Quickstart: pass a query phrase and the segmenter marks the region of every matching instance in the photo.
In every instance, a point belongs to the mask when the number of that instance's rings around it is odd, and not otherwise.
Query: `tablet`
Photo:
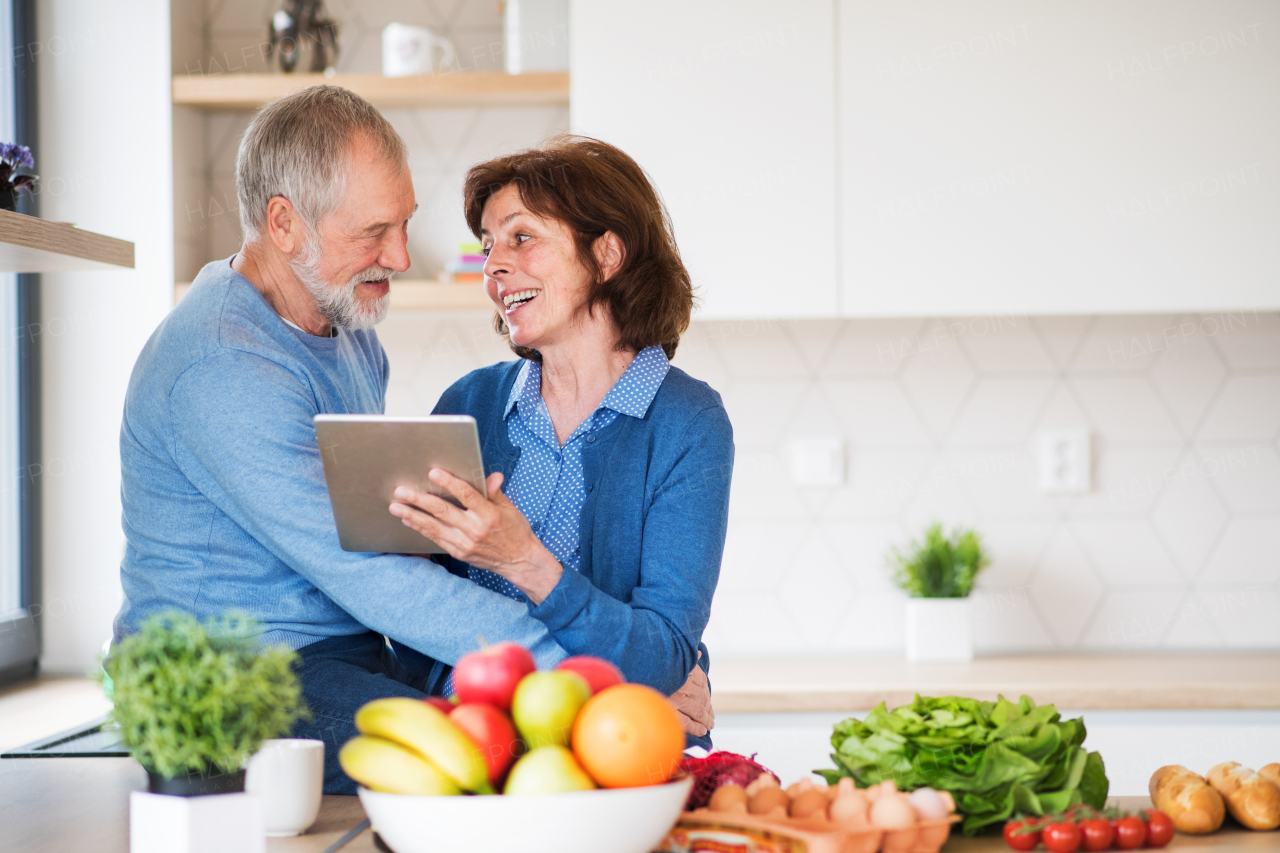
[[[460,503],[429,480],[430,469],[439,467],[468,482],[483,494],[484,474],[476,423],[473,417],[449,415],[403,418],[378,415],[348,415],[322,414],[314,416],[314,425],[341,547],[345,551],[414,554],[445,553],[439,546],[392,515],[388,508],[397,486],[411,486],[443,497],[456,505]]]

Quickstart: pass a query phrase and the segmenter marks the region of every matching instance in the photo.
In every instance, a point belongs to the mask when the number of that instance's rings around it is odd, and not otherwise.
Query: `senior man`
[[[159,326],[140,355],[129,383],[121,434],[123,524],[128,542],[120,570],[125,599],[115,624],[116,639],[134,630],[148,613],[173,607],[207,617],[235,608],[263,622],[266,642],[282,642],[300,651],[303,691],[314,720],[300,724],[294,734],[326,741],[326,792],[355,793],[337,762],[338,747],[354,734],[353,711],[374,697],[440,694],[455,659],[476,646],[477,635],[524,644],[544,668],[565,654],[525,606],[418,557],[343,552],[339,545],[313,428],[316,413],[382,413],[389,368],[373,328],[387,313],[391,276],[408,269],[407,224],[416,207],[403,141],[376,109],[348,90],[320,85],[272,103],[257,115],[242,138],[235,173],[244,243],[236,256],[204,266],[184,299]],[[675,700],[692,735],[704,734],[714,717],[697,670]]]

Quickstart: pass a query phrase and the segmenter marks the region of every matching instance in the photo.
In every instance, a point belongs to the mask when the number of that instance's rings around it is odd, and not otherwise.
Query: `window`
[[[39,446],[38,348],[29,330],[38,328],[39,276],[0,271],[0,683],[34,673],[39,652],[38,605],[40,592],[39,553],[39,492],[38,473]],[[14,47],[33,42],[35,0],[0,0],[0,46],[6,61],[0,61],[0,141],[22,143],[35,149],[35,64],[22,61]],[[34,215],[34,202],[25,192],[19,210]]]
[[[0,493],[0,620],[21,608],[21,593],[20,506],[18,472],[20,465],[19,383],[17,337],[17,275],[0,272],[0,471],[4,472]],[[15,114],[13,92],[13,64],[0,62],[0,91],[5,92],[4,109],[0,111],[0,142],[14,140]],[[12,43],[12,18],[8,3],[3,3],[0,18],[0,44],[7,49]]]
[[[19,398],[17,290],[16,274],[0,273],[0,469],[5,475],[0,486],[0,619],[13,615],[21,608],[21,508],[20,493],[22,470],[20,458],[20,419]]]

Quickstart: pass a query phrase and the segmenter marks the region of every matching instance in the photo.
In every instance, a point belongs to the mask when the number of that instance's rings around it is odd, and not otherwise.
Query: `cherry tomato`
[[[1115,846],[1120,849],[1135,849],[1143,846],[1146,840],[1147,832],[1146,823],[1138,816],[1130,815],[1117,821],[1115,833]]]
[[[1003,836],[1007,845],[1014,850],[1021,851],[1032,851],[1039,843],[1042,838],[1038,818],[1027,818],[1019,820],[1009,821],[1004,825]]]
[[[1073,853],[1081,847],[1082,835],[1080,827],[1075,823],[1067,821],[1062,821],[1045,825],[1042,830],[1042,840],[1046,848],[1053,853]]]
[[[1153,848],[1165,847],[1171,840],[1174,834],[1174,827],[1171,818],[1165,812],[1155,809],[1148,809],[1143,812],[1146,819],[1147,834],[1146,839],[1146,846]]]
[[[1080,821],[1079,826],[1083,836],[1083,842],[1082,846],[1085,851],[1104,851],[1111,847],[1114,837],[1114,832],[1110,823],[1106,818],[1096,817]]]

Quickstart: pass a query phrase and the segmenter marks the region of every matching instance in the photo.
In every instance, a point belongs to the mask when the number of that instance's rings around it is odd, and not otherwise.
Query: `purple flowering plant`
[[[20,189],[31,189],[38,177],[30,174],[14,175],[19,167],[34,168],[34,160],[29,147],[11,143],[0,143],[0,192],[13,192]]]

